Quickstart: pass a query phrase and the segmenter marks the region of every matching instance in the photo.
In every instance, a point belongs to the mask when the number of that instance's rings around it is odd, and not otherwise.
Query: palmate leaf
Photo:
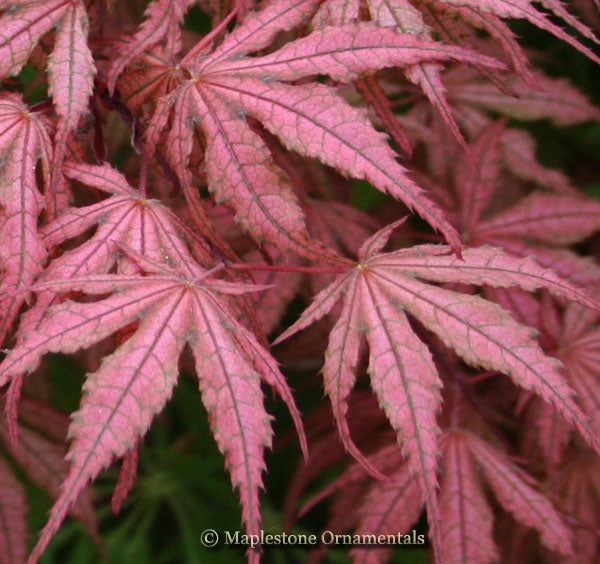
[[[412,34],[422,39],[433,40],[433,29],[427,25],[418,9],[407,0],[368,0],[367,4],[371,20],[382,27],[395,27],[398,32],[404,34]],[[419,63],[407,67],[404,71],[406,77],[413,83],[419,86],[432,104],[439,112],[448,128],[461,145],[466,148],[466,144],[455,120],[445,95],[445,88],[441,79],[441,65],[434,63]],[[342,2],[325,2],[313,19],[313,23],[320,27],[360,21],[360,2],[353,0],[346,0]],[[395,133],[399,127],[391,111],[383,113],[377,110],[377,104],[374,108],[384,121],[387,130],[402,147],[406,146],[403,135]],[[383,93],[370,88],[372,95],[381,105],[387,102]],[[356,84],[367,98],[370,98],[362,81]]]
[[[119,251],[122,247],[126,247],[155,262],[165,263],[190,276],[194,274],[193,265],[195,261],[181,236],[191,236],[189,230],[168,208],[156,201],[145,198],[136,190],[131,187],[123,175],[108,165],[95,166],[82,163],[65,162],[62,169],[65,176],[112,195],[111,197],[86,207],[65,209],[54,221],[42,227],[39,235],[42,243],[51,249],[84,233],[92,227],[99,226],[93,236],[76,248],[66,252],[52,261],[43,273],[45,279],[65,279],[95,273],[103,274],[112,271],[123,273],[139,272],[139,267]],[[37,329],[49,307],[58,300],[56,291],[38,292],[36,303],[22,317],[16,337],[20,341],[31,331]],[[9,419],[16,420],[16,410],[11,407]],[[204,259],[209,260],[208,251],[200,245],[199,250],[205,252]]]
[[[518,324],[499,306],[475,296],[462,294],[424,283],[420,279],[435,282],[452,282],[504,287],[517,286],[532,291],[543,287],[556,294],[595,307],[599,306],[581,291],[530,260],[511,258],[499,249],[487,247],[463,250],[463,260],[455,258],[446,246],[424,245],[389,253],[380,253],[395,225],[391,224],[368,239],[360,249],[358,265],[342,275],[317,295],[298,321],[276,339],[277,343],[322,317],[343,297],[342,310],[330,336],[323,369],[324,381],[341,437],[348,450],[375,475],[380,475],[360,453],[350,437],[346,422],[347,400],[354,383],[361,339],[365,334],[370,350],[369,370],[372,387],[393,428],[424,495],[434,546],[438,549],[442,546],[436,490],[437,444],[438,427],[435,419],[440,406],[439,392],[441,385],[430,352],[413,332],[406,317],[405,311],[411,314],[470,364],[506,373],[519,385],[540,395],[566,418],[596,450],[600,450],[600,441],[589,429],[586,417],[572,398],[573,392],[559,372],[559,363],[545,355],[531,335],[531,330]]]
[[[208,273],[197,266],[193,277],[184,277],[167,267],[155,264],[135,253],[134,258],[149,274],[143,277],[138,275],[94,275],[38,284],[37,290],[77,290],[92,294],[112,293],[109,297],[93,303],[65,302],[52,308],[42,322],[0,365],[0,386],[23,372],[29,372],[37,366],[42,355],[51,351],[67,353],[86,348],[134,322],[139,322],[137,329],[113,354],[105,358],[98,371],[88,376],[81,407],[74,417],[70,430],[73,440],[68,456],[72,468],[29,562],[37,561],[82,488],[116,457],[124,455],[146,431],[154,415],[160,412],[171,395],[178,372],[178,358],[187,342],[194,355],[203,401],[209,414],[216,441],[225,458],[234,486],[239,489],[243,519],[249,534],[257,534],[260,521],[258,490],[262,486],[263,450],[271,444],[270,418],[264,409],[260,384],[264,379],[286,400],[305,446],[298,413],[289,390],[276,364],[251,333],[238,323],[219,294],[239,294],[263,288],[206,279]]]
[[[541,309],[541,315],[546,318],[541,329],[546,333],[552,332],[554,354],[563,364],[563,373],[570,386],[575,390],[578,404],[589,418],[589,427],[596,433],[600,433],[600,395],[598,391],[600,364],[598,353],[600,352],[600,327],[596,316],[591,316],[588,311],[577,304],[569,304],[565,310],[561,320],[552,303],[544,303]],[[529,438],[539,445],[546,460],[555,464],[562,462],[572,434],[571,430],[564,423],[560,416],[532,406],[530,410],[531,432]]]
[[[501,506],[513,515],[517,521],[540,532],[542,543],[552,550],[566,556],[573,556],[573,547],[571,541],[571,530],[566,526],[564,519],[545,496],[537,490],[538,484],[533,478],[510,461],[505,453],[470,432],[463,430],[455,430],[446,432],[440,441],[444,465],[444,471],[440,499],[446,518],[443,522],[444,544],[441,551],[444,562],[488,564],[499,561],[492,533],[493,514],[482,489],[481,482],[484,477]]]
[[[110,69],[107,80],[110,90],[114,90],[115,84],[118,76],[131,61],[165,38],[173,43],[180,34],[180,25],[192,0],[155,0],[148,5],[145,13],[146,19],[136,34],[121,48],[122,54],[113,60]]]
[[[502,211],[490,215],[487,211],[502,188],[500,180],[502,145],[506,133],[517,133],[504,131],[502,122],[492,122],[482,133],[472,147],[473,162],[466,159],[458,160],[454,168],[455,200],[458,206],[450,204],[448,209],[469,245],[489,245],[503,248],[506,252],[519,256],[533,256],[541,264],[557,271],[560,275],[580,284],[588,284],[600,279],[600,268],[592,261],[586,260],[569,249],[560,249],[556,247],[581,242],[600,229],[600,203],[579,193],[565,192],[557,193],[534,191]]]
[[[439,500],[443,545],[435,547],[439,561],[445,564],[488,564],[503,561],[493,533],[495,514],[486,494],[490,489],[504,511],[511,513],[518,522],[538,531],[545,546],[555,552],[573,558],[572,530],[567,526],[565,518],[542,491],[539,483],[529,474],[514,463],[505,449],[479,437],[471,427],[477,416],[472,411],[457,417],[451,416],[452,424],[439,438],[440,456],[439,472],[440,478]],[[373,480],[359,463],[351,464],[341,475],[311,498],[303,507],[301,515],[330,495],[337,494],[332,504],[328,523],[341,523],[344,531],[354,526],[354,532],[362,535],[408,534],[421,515],[424,504],[424,496],[419,482],[395,445],[387,440],[380,441],[368,457],[369,463],[387,475],[387,481]],[[363,546],[352,550],[353,561],[363,564],[385,563],[389,560],[390,551],[388,547]],[[298,470],[300,475],[312,480],[335,461],[322,455],[318,472],[310,476],[304,468]],[[330,433],[320,437],[315,448],[332,447],[334,436]],[[445,408],[456,414],[456,398],[446,397]],[[373,431],[362,438],[366,446],[372,446]],[[347,492],[352,492],[351,508],[337,500],[347,500]],[[487,434],[485,429],[480,420],[477,432]],[[358,400],[358,405],[368,407],[368,402],[363,398]]]
[[[471,47],[478,42],[472,29],[483,30],[498,42],[511,66],[522,79],[531,85],[538,85],[529,68],[528,60],[510,28],[503,20],[507,18],[525,19],[535,26],[548,32],[577,49],[596,62],[600,61],[593,51],[552,22],[547,13],[539,10],[528,0],[506,1],[500,0],[404,0],[367,0],[366,4],[372,19],[384,26],[397,26],[404,33],[415,33],[427,38],[436,33],[445,42]],[[441,114],[445,123],[457,139],[462,140],[462,136],[456,124],[445,96],[445,90],[439,74],[440,68],[428,62],[406,70],[406,74],[410,81],[420,86],[432,104]],[[360,2],[356,0],[325,0],[313,20],[316,26],[335,25],[359,19]],[[546,0],[541,2],[545,8],[589,39],[598,43],[596,35],[568,11],[559,0]],[[498,85],[503,83],[485,68],[479,67],[480,72]]]
[[[87,43],[88,27],[87,13],[83,2],[70,0],[43,0],[17,1],[3,0],[0,4],[0,10],[4,11],[0,21],[0,78],[18,73],[27,61],[34,47],[44,35],[55,28],[56,34],[54,48],[48,61],[49,83],[49,90],[60,119],[58,124],[52,174],[52,187],[56,189],[66,145],[67,136],[77,125],[79,118],[88,109],[88,100],[93,90],[93,78],[96,71],[92,55]]]
[[[503,66],[492,59],[458,48],[383,29],[371,23],[352,24],[315,31],[266,56],[252,58],[243,56],[268,46],[277,32],[298,26],[314,9],[316,2],[308,0],[282,1],[270,2],[262,11],[247,17],[243,25],[237,27],[212,54],[202,57],[183,58],[182,64],[193,77],[160,101],[147,132],[149,147],[156,145],[172,114],[170,130],[166,137],[167,158],[184,184],[189,184],[191,175],[187,169],[197,128],[205,137],[208,186],[218,201],[232,206],[242,227],[259,241],[264,240],[313,259],[336,260],[332,253],[318,246],[309,238],[301,211],[287,179],[272,163],[270,152],[260,136],[251,129],[245,119],[246,115],[256,118],[287,147],[305,156],[314,157],[350,176],[366,179],[379,189],[401,200],[444,234],[455,250],[460,249],[460,241],[436,205],[409,179],[382,135],[375,130],[363,112],[351,107],[331,88],[318,84],[290,85],[285,82],[323,73],[338,81],[351,82],[364,73],[388,66],[417,64],[426,61],[458,60],[498,68]]]
[[[3,94],[0,99],[0,265],[2,269],[0,281],[0,344],[4,340],[26,296],[23,291],[29,287],[40,270],[46,255],[46,249],[37,230],[38,217],[46,205],[36,184],[36,165],[41,155],[45,184],[49,185],[49,173],[52,157],[52,148],[47,128],[47,122],[37,113],[30,111],[17,94]]]
[[[536,160],[526,132],[514,129],[506,129],[503,121],[487,123],[471,147],[470,154],[457,159],[450,154],[438,154],[430,166],[440,178],[452,177],[452,191],[425,176],[419,179],[422,184],[431,183],[431,190],[444,208],[449,218],[458,229],[466,243],[472,246],[487,245],[503,248],[508,254],[524,257],[531,256],[540,264],[555,271],[572,282],[585,286],[596,283],[600,280],[600,266],[590,257],[583,257],[565,246],[582,242],[600,229],[600,203],[582,194],[569,184],[559,171],[544,168]],[[497,211],[498,196],[505,191],[503,173],[505,169],[553,189],[549,191],[536,190]],[[581,116],[592,117],[588,110],[593,108],[587,103],[580,105]],[[514,151],[521,151],[518,161],[512,159]],[[507,147],[514,142],[515,146],[507,152]]]

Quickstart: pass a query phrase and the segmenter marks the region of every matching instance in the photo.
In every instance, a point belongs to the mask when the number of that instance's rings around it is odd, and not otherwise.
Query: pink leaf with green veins
[[[24,487],[14,474],[10,465],[0,456],[0,564],[25,564],[27,549],[27,512],[26,495]]]
[[[105,358],[98,372],[87,376],[81,408],[74,416],[70,431],[74,439],[68,457],[71,462],[71,470],[29,562],[37,561],[82,488],[117,456],[122,456],[148,428],[154,415],[160,412],[171,395],[178,372],[178,359],[184,346],[189,343],[194,354],[204,402],[210,415],[215,438],[226,459],[233,483],[239,490],[243,508],[243,518],[249,534],[257,534],[260,521],[258,490],[262,485],[263,451],[271,442],[270,418],[262,405],[261,378],[272,383],[285,399],[296,422],[300,425],[296,407],[282,375],[250,332],[241,327],[228,310],[227,303],[215,294],[238,294],[262,288],[203,279],[205,273],[196,266],[194,278],[184,278],[168,268],[157,264],[158,272],[144,277],[127,275],[98,275],[41,283],[35,289],[78,290],[94,294],[113,292],[109,297],[92,303],[75,303],[69,300],[51,309],[44,319],[0,365],[0,385],[21,373],[33,370],[45,352],[71,352],[88,347],[135,321],[140,321],[134,334],[111,355]],[[144,268],[154,269],[153,263],[137,255]]]
[[[44,202],[38,190],[36,180],[36,167],[40,151],[43,159],[51,154],[51,146],[45,122],[41,116],[30,112],[17,95],[5,94],[0,97],[0,160],[3,164],[0,168],[0,262],[4,275],[0,282],[0,310],[2,314],[0,321],[0,343],[5,339],[26,296],[25,292],[41,269],[46,256],[46,250],[37,230],[38,217],[44,207]],[[49,168],[50,163],[46,162],[44,167]]]
[[[494,518],[492,510],[486,499],[475,471],[472,456],[466,443],[460,433],[445,433],[440,442],[442,457],[442,475],[440,493],[440,509],[445,518],[441,521],[442,533],[444,540],[441,553],[444,562],[448,564],[490,564],[499,560],[499,555],[493,539],[493,526]]]

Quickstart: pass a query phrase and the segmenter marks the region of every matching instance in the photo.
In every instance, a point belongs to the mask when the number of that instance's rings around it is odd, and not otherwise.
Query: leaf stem
[[[233,263],[227,264],[227,267],[236,270],[246,270],[269,271],[279,272],[300,273],[343,273],[347,271],[350,266],[346,267],[340,266],[291,266],[279,265],[257,264]]]
[[[141,156],[142,160],[140,170],[139,187],[139,191],[142,198],[146,198],[147,194],[147,188],[148,166],[148,157],[146,149],[142,149],[142,154]]]

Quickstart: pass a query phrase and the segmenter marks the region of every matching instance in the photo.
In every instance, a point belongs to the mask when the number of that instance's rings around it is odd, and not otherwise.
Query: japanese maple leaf
[[[505,129],[503,122],[490,122],[470,146],[470,154],[451,158],[450,154],[443,156],[448,162],[432,164],[432,170],[441,164],[436,173],[453,184],[455,189],[449,191],[446,186],[425,176],[417,175],[421,184],[426,186],[446,211],[449,218],[470,245],[490,245],[503,248],[507,253],[522,257],[533,256],[542,265],[555,270],[562,276],[580,285],[595,284],[600,278],[600,266],[590,257],[582,257],[566,246],[571,244],[581,242],[600,229],[600,205],[596,201],[583,195],[574,188],[562,183],[558,171],[543,170],[540,165],[535,172],[530,166],[529,171],[540,183],[545,179],[560,192],[534,191],[502,209],[498,210],[498,194],[504,190],[505,168],[518,172],[507,160],[506,143],[514,141],[515,145],[511,151],[525,148],[527,154],[527,138],[522,138],[525,132]]]
[[[500,0],[367,0],[367,5],[371,18],[382,25],[395,25],[405,33],[417,33],[424,37],[436,35],[446,42],[476,49],[480,41],[475,31],[483,30],[497,42],[516,74],[530,85],[540,87],[529,68],[528,60],[510,28],[503,20],[507,18],[521,18],[565,41],[599,64],[600,59],[588,48],[551,21],[547,14],[536,9],[529,0],[508,1]],[[406,70],[407,78],[422,89],[431,103],[439,112],[452,133],[464,146],[464,142],[446,99],[444,84],[440,78],[439,67],[429,63],[412,67]],[[314,18],[316,25],[329,25],[358,19],[361,3],[357,0],[325,0]],[[560,0],[543,0],[542,5],[550,12],[589,39],[598,43],[598,39],[592,31],[566,10]],[[504,89],[504,81],[479,65],[479,72]]]
[[[520,120],[531,120],[548,119],[558,126],[573,125],[587,121],[600,119],[600,111],[567,80],[551,78],[539,71],[531,72],[538,87],[534,88],[512,76],[502,82],[507,92],[500,90],[474,70],[463,67],[449,70],[443,77],[449,102],[458,121],[473,143],[493,124],[490,113]],[[542,187],[564,192],[577,192],[564,174],[557,170],[547,168],[540,163],[536,155],[537,144],[528,131],[506,126],[501,133],[500,150],[502,165],[518,178],[533,182]],[[409,112],[406,119],[402,116],[397,117],[407,131],[427,144],[431,172],[441,179],[446,179],[447,169],[452,169],[460,157],[451,145],[441,142],[436,132],[413,127],[415,118],[420,122],[429,122],[435,127],[435,121],[427,105],[420,101]],[[390,94],[396,94],[407,89],[386,85],[386,91]]]
[[[426,40],[433,40],[434,29],[427,25],[418,9],[407,0],[367,0],[367,6],[372,21],[383,27],[395,27],[398,32],[404,34],[411,34]],[[466,144],[454,118],[449,104],[445,96],[445,88],[441,79],[441,65],[434,63],[420,63],[404,68],[405,76],[414,84],[418,85],[431,103],[440,113],[445,123],[456,139],[466,148]],[[325,1],[313,19],[313,23],[322,26],[360,21],[360,2],[356,0],[346,0],[342,2],[336,1]],[[356,83],[359,90],[367,100],[371,101],[374,108],[386,125],[386,129],[401,146],[406,146],[401,134],[395,135],[395,116],[389,111],[381,111],[387,104],[384,93],[378,89],[376,84],[363,80]]]
[[[369,367],[371,385],[399,440],[424,496],[435,547],[441,547],[439,515],[436,492],[437,425],[436,416],[440,406],[439,392],[441,385],[430,351],[411,329],[405,311],[412,315],[469,363],[508,374],[520,386],[532,390],[550,403],[598,450],[600,443],[587,426],[587,418],[572,398],[573,392],[561,374],[556,359],[548,358],[532,338],[530,329],[515,322],[504,309],[476,296],[462,294],[422,282],[419,278],[433,282],[451,282],[505,287],[517,285],[529,291],[544,287],[553,293],[591,305],[595,303],[579,290],[529,259],[511,258],[499,249],[487,247],[464,250],[463,261],[451,255],[448,246],[424,245],[389,253],[380,253],[396,224],[391,224],[371,237],[360,247],[358,264],[343,274],[318,294],[299,319],[274,342],[279,342],[324,316],[342,298],[342,309],[330,335],[323,368],[325,390],[330,398],[337,426],[346,448],[374,474],[379,474],[360,453],[350,437],[346,421],[347,399],[354,384],[362,336],[366,335],[370,350]]]
[[[458,419],[439,437],[440,453],[439,473],[441,477],[439,497],[443,544],[434,547],[440,561],[446,563],[456,562],[486,564],[499,561],[499,552],[493,537],[494,512],[487,499],[483,486],[486,481],[503,509],[512,514],[518,522],[538,531],[545,547],[564,555],[573,555],[572,533],[564,518],[545,495],[539,491],[540,486],[532,476],[513,462],[505,450],[478,436],[467,423],[474,420],[472,411],[469,420]],[[419,520],[424,504],[424,494],[409,465],[402,460],[402,455],[396,444],[384,442],[367,457],[370,463],[389,477],[386,481],[373,480],[359,463],[350,465],[339,477],[313,497],[302,508],[300,514],[304,514],[326,497],[337,494],[332,503],[327,527],[340,532],[352,529],[358,534],[371,535],[409,533],[411,527]],[[354,561],[366,564],[387,562],[391,551],[387,548],[362,547],[352,550]],[[334,462],[324,456],[317,463],[322,471]],[[321,438],[315,447],[329,445],[331,435]],[[300,474],[314,480],[318,474],[302,469]],[[372,442],[373,434],[371,430],[371,435],[362,437],[366,444]],[[376,418],[369,412],[369,424]],[[378,429],[375,436],[383,435]],[[350,501],[347,493],[352,492]]]
[[[544,303],[540,311],[542,332],[551,336],[550,352],[563,363],[563,375],[577,394],[577,402],[590,421],[589,426],[595,433],[600,433],[600,395],[597,391],[598,374],[600,374],[600,366],[597,355],[600,351],[600,329],[597,312],[590,311],[576,304],[569,304],[561,317],[552,302]],[[572,434],[571,429],[566,425],[559,415],[537,405],[531,405],[529,411],[531,424],[526,435],[534,435],[534,440],[541,448],[542,454],[551,467],[562,461]],[[524,444],[529,439],[525,435]]]
[[[155,200],[147,199],[129,185],[125,177],[107,164],[99,166],[68,162],[63,165],[63,172],[67,177],[112,195],[111,197],[86,207],[66,209],[58,218],[41,229],[41,241],[49,248],[54,248],[66,241],[84,233],[93,226],[99,226],[93,236],[76,248],[64,253],[52,261],[43,274],[45,279],[64,279],[94,273],[104,274],[112,270],[129,273],[138,272],[138,267],[119,249],[126,247],[155,262],[164,263],[191,276],[194,271],[190,265],[196,261],[186,246],[183,235],[193,238],[186,226],[167,208]],[[50,305],[55,301],[56,291],[39,292],[35,306],[26,312],[21,322],[18,335],[23,335],[36,328]],[[204,259],[211,260],[204,248],[205,254]]]
[[[155,0],[147,6],[145,13],[146,19],[134,36],[121,48],[122,54],[112,61],[108,77],[108,83],[110,90],[114,90],[117,77],[131,61],[142,54],[154,45],[165,39],[169,42],[177,42],[181,34],[180,26],[189,6],[194,0]],[[168,50],[176,52],[178,49],[176,45],[172,45]]]
[[[23,372],[29,372],[37,366],[42,355],[51,351],[71,352],[91,346],[133,322],[139,322],[137,329],[114,353],[106,358],[97,372],[88,376],[80,409],[75,415],[70,430],[73,439],[68,456],[72,468],[29,562],[37,561],[81,489],[117,456],[123,456],[147,430],[154,415],[161,411],[172,392],[178,372],[178,357],[188,342],[194,355],[204,404],[209,414],[216,441],[225,458],[234,486],[238,488],[243,509],[242,516],[249,534],[257,534],[260,521],[258,490],[262,486],[263,450],[271,444],[270,416],[264,411],[260,381],[267,381],[286,400],[299,431],[301,423],[290,392],[274,360],[259,344],[253,334],[239,324],[220,295],[239,294],[262,288],[207,279],[208,272],[193,266],[193,276],[186,277],[167,267],[155,264],[135,253],[135,259],[149,275],[93,275],[39,284],[36,289],[80,290],[90,294],[112,294],[108,297],[92,303],[65,302],[52,308],[42,322],[0,365],[0,386]]]
[[[440,439],[441,461],[440,503],[443,544],[439,548],[440,561],[448,564],[457,563],[490,564],[499,561],[499,554],[493,536],[494,514],[485,494],[483,482],[487,482],[501,506],[523,524],[540,532],[543,545],[562,555],[573,557],[572,534],[563,517],[546,496],[537,491],[538,485],[534,478],[510,461],[506,453],[466,430],[458,429],[445,432]],[[386,534],[407,533],[418,519],[422,505],[422,493],[407,467],[401,463],[391,448],[384,449],[371,457],[388,458],[388,467],[395,467],[390,481],[386,483],[374,482],[366,491],[357,511],[357,534]],[[385,562],[390,551],[380,550],[369,551],[354,549],[354,555],[358,562],[365,563]]]
[[[36,183],[36,168],[38,160],[42,160],[44,183],[49,184],[49,169],[52,159],[52,147],[44,117],[30,111],[17,94],[3,94],[0,98],[0,185],[0,265],[1,270],[0,289],[0,310],[2,314],[0,321],[0,343],[4,340],[26,296],[23,291],[29,287],[40,270],[46,255],[46,250],[37,229],[38,217],[45,205]]]
[[[551,485],[558,490],[562,503],[563,510],[578,520],[583,525],[574,528],[574,538],[577,548],[578,560],[584,564],[592,564],[598,561],[599,556],[597,525],[600,519],[600,463],[597,457],[588,452],[574,452],[570,451],[568,457],[568,462],[560,469],[559,474]],[[564,558],[563,563],[568,564],[568,560]]]
[[[51,262],[42,275],[46,280],[63,279],[95,273],[103,274],[108,272],[133,273],[140,270],[120,249],[126,247],[155,262],[166,263],[179,271],[192,276],[195,259],[188,249],[184,237],[191,241],[196,239],[185,225],[167,208],[157,201],[146,198],[130,186],[123,175],[108,165],[95,166],[82,163],[67,162],[63,166],[63,172],[67,177],[102,191],[110,193],[111,197],[83,208],[68,208],[54,221],[44,226],[40,231],[41,243],[50,249],[54,249],[59,245],[84,233],[92,227],[97,226],[94,235],[74,249],[65,252]],[[20,343],[24,336],[38,327],[49,307],[58,300],[56,291],[49,290],[38,293],[36,303],[22,317],[17,334],[17,339]],[[13,393],[9,394],[8,411],[11,434],[16,441],[16,409],[19,395],[20,379],[14,379],[12,383]],[[211,259],[204,245],[197,246],[201,258],[208,263]],[[36,264],[36,273],[41,268]]]
[[[82,1],[78,0],[1,0],[0,5],[3,14],[0,20],[0,78],[18,73],[27,61],[31,52],[43,35],[55,28],[56,36],[53,51],[48,61],[49,83],[49,91],[60,119],[57,131],[57,140],[53,173],[53,188],[57,186],[59,171],[64,156],[67,134],[76,127],[80,116],[87,111],[89,98],[92,92],[95,67],[87,41],[88,25],[86,9]]]
[[[269,150],[259,135],[248,126],[244,116],[251,116],[282,141],[285,146],[305,156],[315,157],[350,176],[366,179],[379,189],[400,199],[443,233],[455,250],[461,247],[456,234],[433,202],[409,179],[382,135],[374,129],[363,112],[351,107],[331,88],[316,83],[291,85],[286,82],[317,74],[327,75],[338,81],[349,82],[368,72],[391,65],[410,65],[425,61],[448,59],[479,63],[498,68],[500,63],[464,50],[383,29],[371,23],[355,24],[318,30],[303,38],[291,42],[272,54],[260,57],[243,56],[267,48],[278,32],[298,26],[314,9],[317,0],[275,0],[258,13],[250,15],[209,55],[181,61],[192,77],[171,94],[161,99],[147,132],[148,143],[153,149],[172,115],[166,142],[168,159],[184,185],[189,185],[191,176],[187,168],[197,127],[205,137],[208,186],[218,201],[234,207],[239,224],[254,237],[313,258],[336,259],[309,240],[302,214],[288,181],[272,163]]]
[[[534,256],[544,266],[554,268],[562,275],[577,283],[586,284],[592,283],[600,278],[600,268],[591,261],[583,258],[564,246],[581,242],[600,229],[600,203],[580,194],[534,191],[502,211],[488,213],[489,209],[494,202],[494,197],[501,191],[501,146],[504,129],[501,122],[488,126],[472,146],[472,159],[459,159],[454,167],[455,197],[448,207],[448,213],[471,246],[490,245],[501,247],[509,253],[521,256]]]
[[[442,552],[444,562],[469,562],[485,564],[498,561],[498,555],[492,535],[493,514],[480,483],[482,479],[477,476],[477,467],[481,468],[486,479],[501,505],[523,524],[539,531],[544,545],[564,556],[573,556],[572,533],[547,497],[538,491],[536,481],[508,459],[506,454],[475,435],[461,430],[446,432],[440,443],[443,459],[440,505],[445,518],[442,522],[444,541]]]

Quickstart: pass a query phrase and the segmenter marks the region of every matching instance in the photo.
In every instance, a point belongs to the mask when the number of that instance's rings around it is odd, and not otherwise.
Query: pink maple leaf
[[[53,29],[57,29],[54,48],[48,61],[49,83],[49,91],[60,119],[57,130],[52,175],[52,189],[56,190],[60,176],[60,169],[65,153],[67,136],[77,125],[79,118],[88,108],[88,100],[93,90],[93,78],[96,71],[92,55],[87,42],[88,28],[87,14],[83,2],[70,0],[14,1],[4,0],[0,4],[0,9],[6,9],[0,20],[0,77],[10,76],[18,73],[27,61],[33,48],[42,37]]]
[[[43,353],[54,351],[70,352],[90,346],[133,322],[140,322],[136,332],[105,360],[98,371],[88,376],[81,408],[75,415],[69,432],[74,439],[68,455],[72,468],[29,562],[36,562],[82,488],[117,456],[123,456],[146,431],[154,415],[161,411],[172,392],[178,372],[177,362],[185,344],[189,343],[193,351],[204,404],[209,412],[216,441],[225,458],[234,486],[239,489],[243,510],[242,516],[249,534],[257,534],[260,521],[258,490],[262,486],[263,450],[271,444],[270,419],[263,406],[260,382],[265,379],[284,398],[303,438],[298,413],[289,390],[275,362],[259,344],[254,336],[237,322],[219,295],[238,294],[262,288],[206,279],[207,272],[192,265],[194,276],[184,277],[168,267],[155,264],[135,253],[134,259],[151,274],[143,277],[134,275],[93,275],[37,284],[35,290],[77,290],[92,294],[112,293],[108,298],[92,303],[65,302],[52,308],[40,324],[0,365],[0,386],[19,374],[35,369]]]
[[[0,321],[0,343],[4,340],[26,296],[25,292],[41,269],[47,250],[37,231],[38,217],[45,206],[44,200],[38,190],[36,179],[36,167],[41,155],[45,182],[48,186],[52,154],[52,148],[45,118],[34,112],[30,112],[17,94],[3,94],[0,98],[0,159],[4,165],[0,169],[0,263],[3,272],[0,281],[0,310],[2,314]]]
[[[545,356],[538,344],[532,339],[530,330],[516,323],[505,310],[478,297],[458,293],[424,283],[419,278],[432,282],[453,282],[504,287],[518,286],[530,291],[543,287],[556,294],[594,306],[594,302],[579,290],[529,259],[513,259],[498,249],[486,247],[464,250],[463,261],[452,256],[446,246],[424,245],[391,253],[380,253],[395,225],[391,224],[369,238],[361,247],[357,266],[344,273],[317,295],[298,321],[277,338],[277,343],[321,318],[342,298],[343,306],[329,339],[323,370],[325,389],[330,398],[337,426],[346,448],[376,476],[381,476],[368,462],[353,443],[346,423],[347,399],[354,384],[362,336],[366,335],[370,351],[369,369],[372,387],[393,428],[423,493],[435,547],[442,547],[436,489],[437,443],[438,428],[435,417],[439,409],[441,384],[430,351],[411,329],[405,311],[410,313],[468,363],[509,374],[516,383],[539,394],[566,418],[598,451],[600,442],[587,426],[587,418],[572,399],[573,392],[559,372],[559,362]]]
[[[325,74],[339,81],[353,81],[362,73],[393,65],[411,65],[430,60],[459,60],[497,68],[502,66],[493,60],[461,49],[401,34],[367,23],[318,30],[305,37],[289,43],[274,53],[256,58],[242,56],[267,47],[279,31],[295,27],[311,14],[316,1],[298,0],[292,3],[279,0],[250,16],[228,36],[212,54],[202,57],[185,57],[182,62],[192,77],[159,102],[147,134],[149,143],[154,146],[173,115],[166,141],[168,157],[184,185],[190,184],[189,159],[197,123],[202,131],[206,142],[208,186],[219,202],[225,202],[234,207],[241,226],[255,237],[310,257],[335,259],[309,241],[301,211],[288,182],[272,164],[269,152],[261,138],[249,128],[244,116],[256,118],[287,147],[305,156],[315,157],[348,175],[369,180],[377,188],[402,200],[444,234],[455,249],[461,247],[457,237],[435,204],[408,178],[381,134],[376,132],[362,112],[351,107],[330,88],[319,84],[290,85],[285,82],[316,74]]]

